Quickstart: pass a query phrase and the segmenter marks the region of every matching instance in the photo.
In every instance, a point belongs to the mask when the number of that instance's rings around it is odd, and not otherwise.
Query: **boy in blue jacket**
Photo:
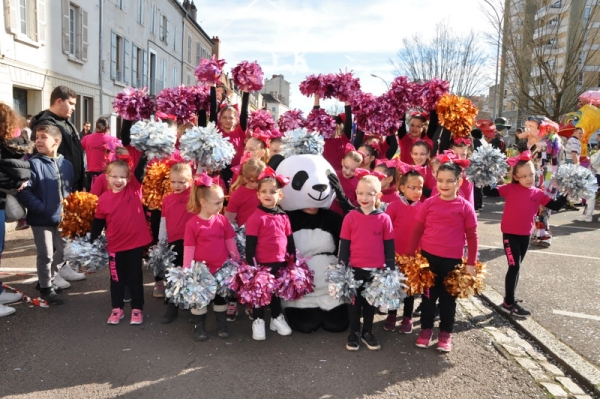
[[[41,298],[51,304],[58,305],[64,302],[57,293],[58,287],[52,283],[58,272],[58,265],[63,262],[63,252],[64,242],[58,229],[62,216],[62,200],[71,193],[73,187],[74,171],[72,164],[61,155],[57,153],[62,137],[60,130],[56,126],[46,125],[38,125],[35,129],[35,145],[38,153],[30,159],[31,178],[28,185],[16,195],[18,199],[27,209],[27,222],[31,226],[37,251],[37,257],[36,262]]]

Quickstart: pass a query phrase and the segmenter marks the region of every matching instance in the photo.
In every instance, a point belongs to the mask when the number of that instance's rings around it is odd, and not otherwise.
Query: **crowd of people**
[[[76,93],[61,85],[51,93],[50,107],[30,119],[30,139],[21,134],[19,118],[7,105],[0,103],[0,245],[4,244],[4,208],[7,196],[14,196],[27,210],[27,223],[32,229],[37,252],[36,263],[40,298],[52,305],[63,304],[60,292],[70,286],[69,281],[85,279],[85,274],[72,269],[63,260],[64,241],[60,234],[63,199],[73,192],[87,190],[99,196],[91,231],[92,242],[105,232],[109,257],[111,310],[108,323],[117,325],[124,316],[124,302],[131,301],[131,325],[144,323],[143,258],[148,245],[165,239],[177,254],[174,265],[186,267],[203,260],[213,274],[229,259],[270,267],[273,274],[286,265],[286,257],[297,253],[288,215],[278,206],[291,176],[283,176],[270,166],[281,150],[281,141],[247,130],[248,92],[243,94],[241,110],[227,103],[226,96],[211,87],[211,109],[208,115],[199,115],[195,123],[215,122],[222,135],[230,140],[236,152],[230,166],[218,173],[201,173],[174,154],[168,180],[172,192],[163,198],[161,210],[152,212],[142,206],[143,180],[149,163],[146,154],[131,146],[129,132],[132,122],[123,123],[120,141],[111,135],[110,120],[100,117],[91,133],[89,122],[80,134],[68,119],[76,106]],[[471,153],[481,146],[496,145],[475,128],[471,138],[456,138],[439,124],[435,109],[427,114],[409,112],[396,135],[385,137],[353,130],[351,106],[346,103],[344,113],[336,116],[336,135],[325,139],[323,156],[334,169],[330,181],[337,198],[330,209],[344,217],[339,234],[339,261],[351,267],[357,280],[362,280],[354,302],[348,305],[349,334],[345,348],[358,351],[362,341],[372,351],[382,347],[372,331],[376,309],[361,294],[374,269],[395,268],[395,254],[412,255],[419,249],[435,275],[435,283],[421,299],[420,312],[421,329],[415,345],[426,348],[431,344],[436,311],[440,318],[437,349],[450,352],[457,300],[444,288],[444,278],[466,257],[466,271],[474,275],[478,254],[477,213],[482,207],[483,192],[505,198],[501,229],[508,266],[504,301],[500,309],[518,318],[532,314],[515,300],[519,271],[531,240],[550,245],[549,214],[564,207],[567,199],[554,193],[546,178],[555,166],[556,155],[538,134],[542,120],[531,116],[517,137],[525,144],[508,158],[510,180],[486,189],[476,187],[464,177]],[[212,302],[219,338],[229,337],[227,321],[237,320],[238,310],[237,298],[217,295]],[[415,297],[406,297],[401,317],[390,309],[383,329],[412,334]],[[270,329],[284,336],[292,333],[279,298],[273,294],[270,303]],[[264,341],[266,310],[264,306],[245,309],[252,319],[252,338]],[[192,310],[195,340],[204,341],[210,337],[206,330],[207,307]],[[579,163],[581,134],[577,129],[566,145],[566,163]],[[0,316],[11,314],[15,309],[5,305],[22,299],[20,294],[0,290]],[[245,259],[238,253],[232,223],[246,227]],[[165,299],[166,310],[161,322],[169,324],[177,317],[180,308]],[[165,298],[165,289],[162,276],[157,276],[152,296]],[[588,198],[583,220],[591,222],[595,199]],[[185,129],[167,116],[162,120],[181,135]],[[316,95],[314,108],[321,106]]]

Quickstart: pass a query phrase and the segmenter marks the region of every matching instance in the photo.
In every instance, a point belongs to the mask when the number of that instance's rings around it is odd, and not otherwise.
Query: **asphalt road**
[[[0,396],[10,398],[111,398],[115,397],[246,398],[546,398],[544,391],[521,366],[500,354],[480,323],[473,323],[459,312],[454,337],[454,351],[443,355],[433,348],[423,349],[415,347],[416,332],[409,336],[382,331],[383,317],[377,315],[375,333],[382,341],[382,351],[370,352],[363,345],[358,353],[345,350],[346,333],[334,334],[321,331],[306,335],[298,333],[283,338],[268,330],[266,341],[256,342],[251,339],[251,322],[244,316],[229,324],[232,337],[226,340],[216,338],[214,320],[210,311],[208,327],[210,340],[204,343],[194,342],[185,311],[172,325],[160,325],[159,320],[164,310],[162,300],[152,298],[152,275],[146,270],[146,300],[144,324],[137,326],[128,325],[130,310],[126,307],[126,317],[118,326],[106,325],[110,310],[108,271],[104,270],[76,283],[63,294],[65,305],[41,309],[22,302],[15,305],[18,313],[0,319]],[[0,273],[2,280],[33,296],[35,254],[30,231],[9,233]],[[503,324],[502,317],[493,317],[487,325]]]

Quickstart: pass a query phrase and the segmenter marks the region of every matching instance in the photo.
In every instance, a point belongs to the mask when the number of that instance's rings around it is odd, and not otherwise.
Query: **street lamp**
[[[370,74],[372,77],[377,78],[383,81],[389,91],[390,87],[387,81],[385,80],[381,77],[374,74]]]

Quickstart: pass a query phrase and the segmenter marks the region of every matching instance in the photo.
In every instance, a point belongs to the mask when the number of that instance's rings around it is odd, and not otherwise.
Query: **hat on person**
[[[502,129],[511,130],[509,129],[513,126],[510,125],[507,125],[508,122],[506,118],[502,117],[499,117],[495,119],[494,123],[496,126],[497,130],[504,130]]]

